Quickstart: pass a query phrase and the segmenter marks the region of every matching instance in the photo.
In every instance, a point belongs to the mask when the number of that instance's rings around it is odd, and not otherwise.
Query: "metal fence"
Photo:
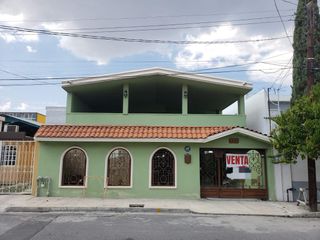
[[[35,141],[0,141],[0,194],[31,194],[32,182],[33,170],[35,155]]]

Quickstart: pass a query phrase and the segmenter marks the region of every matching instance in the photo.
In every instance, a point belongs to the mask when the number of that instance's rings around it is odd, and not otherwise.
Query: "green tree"
[[[289,110],[288,110],[277,117],[273,118],[277,125],[271,134],[271,142],[279,154],[277,157],[279,162],[294,163],[299,155],[304,159],[309,159],[314,161],[320,158],[320,84],[318,84],[313,87],[311,94],[308,96],[304,96],[296,100]],[[312,211],[317,211],[317,204],[312,207],[310,201],[310,207]]]
[[[309,2],[311,0],[299,0],[296,12],[295,21],[295,26],[293,40],[293,47],[294,51],[293,58],[293,75],[292,98],[292,102],[293,102],[300,97],[307,94],[307,31],[308,27],[307,20],[307,15],[306,2]],[[318,6],[316,6],[315,11],[315,17],[314,48],[315,65],[314,68],[316,69],[320,67],[319,62],[320,64],[320,19]],[[315,69],[315,76],[314,80],[316,84],[320,82],[320,71]]]

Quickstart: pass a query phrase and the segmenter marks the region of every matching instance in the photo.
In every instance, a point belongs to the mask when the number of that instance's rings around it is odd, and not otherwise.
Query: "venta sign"
[[[249,159],[248,154],[226,154],[226,164],[228,168],[233,167],[249,167]]]

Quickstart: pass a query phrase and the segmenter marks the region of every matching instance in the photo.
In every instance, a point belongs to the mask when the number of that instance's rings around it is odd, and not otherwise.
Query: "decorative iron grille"
[[[1,150],[0,161],[0,165],[9,166],[14,166],[16,163],[17,153],[17,149],[16,145],[6,144],[7,145],[2,145]]]
[[[174,157],[172,153],[166,149],[160,149],[153,155],[152,160],[152,186],[174,186],[175,184],[175,161]]]
[[[214,186],[218,185],[218,184],[217,163],[214,154],[213,150],[203,150],[202,148],[201,152],[200,163],[201,174],[200,172],[200,182],[201,186]]]
[[[116,149],[109,155],[108,160],[108,170],[107,175],[108,179],[107,184],[109,186],[130,186],[131,158],[129,153],[124,149],[119,148],[117,149]]]
[[[62,185],[65,186],[83,186],[85,181],[86,169],[86,156],[84,152],[81,149],[77,148],[72,148],[65,154],[63,159],[62,180]]]

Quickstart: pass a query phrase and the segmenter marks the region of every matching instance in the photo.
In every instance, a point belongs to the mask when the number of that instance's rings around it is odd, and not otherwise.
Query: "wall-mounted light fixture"
[[[186,90],[184,90],[183,95],[184,93],[184,97],[188,97],[188,91]]]
[[[128,90],[124,90],[123,95],[126,99],[128,96]]]

